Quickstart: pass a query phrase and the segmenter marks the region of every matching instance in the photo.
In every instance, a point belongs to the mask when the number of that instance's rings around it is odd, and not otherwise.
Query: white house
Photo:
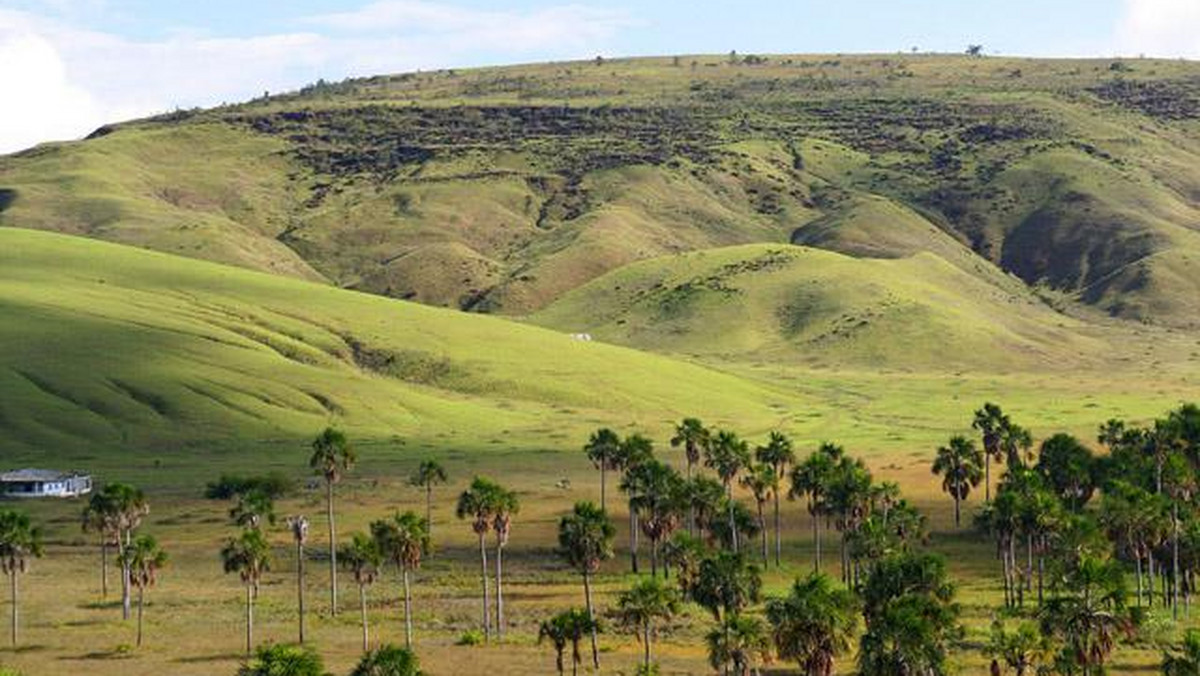
[[[52,497],[72,497],[86,494],[92,491],[92,479],[90,475],[80,472],[64,472],[53,470],[27,468],[0,473],[0,497],[19,498]]]

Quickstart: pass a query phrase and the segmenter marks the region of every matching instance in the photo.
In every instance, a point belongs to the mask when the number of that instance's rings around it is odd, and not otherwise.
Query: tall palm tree
[[[722,672],[731,676],[748,676],[756,661],[767,661],[770,657],[770,638],[765,624],[757,617],[738,615],[732,615],[722,620],[721,624],[706,635],[706,643],[708,648],[710,665]]]
[[[28,571],[31,559],[42,557],[44,550],[41,528],[33,526],[28,514],[11,510],[0,510],[0,571],[9,577],[11,613],[11,642],[14,647],[18,644],[19,630],[19,593],[18,576]]]
[[[482,603],[482,622],[486,641],[491,639],[490,590],[486,543],[484,539],[492,527],[492,521],[496,513],[496,497],[501,489],[494,481],[481,477],[475,477],[469,488],[460,495],[456,507],[456,516],[460,519],[469,519],[473,530],[477,537],[481,563],[481,581],[483,590]]]
[[[255,529],[245,529],[239,536],[230,538],[222,549],[220,555],[226,573],[237,573],[246,589],[246,640],[245,650],[248,655],[253,650],[254,610],[255,591],[259,585],[264,574],[270,567],[270,547],[262,532]]]
[[[705,463],[716,471],[726,490],[726,496],[729,501],[728,508],[728,521],[732,537],[732,549],[735,553],[739,551],[738,534],[734,517],[733,492],[733,485],[739,473],[750,465],[750,453],[747,443],[739,438],[733,432],[722,430],[717,432],[712,441],[706,449]]]
[[[412,649],[413,624],[412,619],[411,572],[419,569],[423,553],[430,551],[430,538],[427,522],[412,511],[398,514],[389,521],[376,521],[371,524],[371,532],[382,554],[400,569],[402,577],[405,615],[405,628],[406,648]]]
[[[710,439],[710,433],[698,418],[684,418],[675,428],[674,434],[670,440],[670,445],[674,448],[683,447],[685,455],[686,467],[686,476],[689,480],[692,476],[693,467],[701,461],[701,452]]]
[[[637,631],[643,646],[643,667],[648,673],[652,663],[652,642],[656,633],[655,626],[658,621],[671,619],[679,611],[680,601],[677,591],[655,577],[639,579],[629,590],[622,593],[618,599],[618,615],[623,626]]]
[[[1085,555],[1067,575],[1062,589],[1044,605],[1040,613],[1042,633],[1060,637],[1068,649],[1064,651],[1084,676],[1103,674],[1104,665],[1113,650],[1120,635],[1131,633],[1135,625],[1126,605],[1124,573],[1117,561],[1104,561]]]
[[[503,551],[508,543],[511,531],[512,518],[519,510],[520,504],[515,492],[503,487],[498,487],[494,494],[494,513],[492,525],[496,538],[495,561],[496,578],[495,586],[496,634],[497,640],[503,640],[504,630],[503,579]]]
[[[102,509],[115,529],[118,548],[128,546],[132,541],[132,534],[140,525],[145,516],[149,513],[149,503],[141,490],[125,483],[108,483],[92,499],[97,500],[97,508]],[[130,572],[126,566],[121,565],[122,583],[122,619],[129,619],[131,612]]]
[[[698,474],[685,481],[682,488],[683,498],[687,505],[693,528],[688,531],[689,536],[698,537],[711,531],[711,527],[714,520],[724,518],[724,509],[725,491],[723,486],[719,481],[708,476]]]
[[[964,436],[958,435],[951,437],[948,444],[937,449],[937,455],[932,467],[932,473],[943,476],[942,489],[954,499],[955,526],[959,527],[961,523],[960,503],[967,498],[972,487],[977,486],[983,477],[983,453],[976,448],[973,443]]]
[[[311,443],[312,453],[309,462],[310,468],[326,482],[326,502],[329,536],[331,615],[336,616],[338,612],[337,591],[337,546],[334,501],[334,487],[353,466],[356,461],[356,455],[342,431],[327,426]]]
[[[1011,472],[1023,467],[1032,447],[1033,439],[1030,431],[1005,417],[1003,421],[999,443],[1000,452],[1005,459],[1007,470]]]
[[[773,466],[766,464],[758,464],[750,467],[748,472],[742,477],[740,482],[742,486],[750,491],[754,499],[757,511],[758,527],[761,538],[761,556],[765,567],[769,561],[767,525],[764,512],[764,508],[778,482]]]
[[[377,524],[372,524],[373,535],[357,532],[353,534],[350,541],[339,546],[339,564],[349,572],[359,591],[361,632],[362,632],[362,648],[364,652],[370,651],[369,629],[366,590],[378,580],[385,557],[384,551],[381,547],[380,536],[375,532]]]
[[[780,509],[780,484],[789,466],[794,465],[796,459],[791,439],[779,431],[774,431],[769,434],[767,445],[759,446],[756,450],[756,457],[759,462],[770,466],[773,470],[773,481],[771,489],[774,505],[773,523],[774,537],[774,555],[776,567],[781,566],[781,532]]]
[[[827,515],[827,505],[826,501],[829,485],[837,463],[844,454],[842,447],[827,442],[822,444],[801,463],[793,467],[791,473],[791,485],[788,495],[789,499],[806,498],[813,533],[814,551],[814,572],[820,572],[821,560],[821,546],[820,523],[822,517]]]
[[[138,589],[136,646],[142,646],[143,632],[144,599],[146,589],[154,586],[157,582],[159,571],[167,564],[168,556],[153,536],[144,535],[136,538],[124,549],[121,555],[123,562],[131,572],[131,584]]]
[[[992,673],[1001,674],[1001,664],[1015,676],[1032,676],[1043,673],[1042,668],[1052,659],[1052,645],[1049,639],[1033,621],[1021,621],[1014,630],[1008,630],[1001,620],[993,622],[988,642],[984,648],[984,654],[992,658]]]
[[[684,508],[683,491],[684,480],[669,466],[657,460],[651,460],[631,468],[626,474],[620,487],[631,496],[631,507],[638,516],[637,520],[641,530],[651,541],[652,576],[657,576],[659,565],[659,549],[661,542],[677,528]]]
[[[433,486],[446,483],[449,475],[440,463],[432,459],[427,459],[422,461],[418,467],[410,477],[409,481],[410,485],[424,488],[426,505],[425,514],[425,519],[429,536],[432,538],[432,494]]]
[[[624,471],[626,476],[643,464],[654,459],[653,446],[651,440],[639,434],[633,434],[622,441],[617,458],[617,466]],[[628,493],[629,531],[629,547],[632,572],[638,573],[639,531],[636,506],[637,494]]]
[[[981,433],[984,457],[985,491],[985,502],[990,502],[991,497],[990,463],[993,458],[1000,459],[1002,451],[1000,445],[1004,428],[1009,420],[998,405],[988,402],[975,412],[972,427]]]
[[[576,675],[582,659],[580,644],[584,636],[590,634],[595,635],[599,628],[597,623],[585,609],[571,608],[540,624],[538,641],[550,640],[556,649],[556,667],[560,676],[564,673],[564,654],[566,646],[570,644],[572,648],[572,676]]]
[[[606,477],[608,470],[620,470],[621,439],[614,431],[608,428],[602,428],[593,432],[584,447],[584,451],[589,459],[600,472],[601,481],[600,500],[602,509],[606,509]]]
[[[772,628],[774,642],[780,658],[796,661],[801,672],[807,676],[832,676],[836,658],[849,650],[857,622],[858,602],[849,590],[835,587],[828,576],[812,572],[806,579],[796,579],[787,597],[770,599],[767,603],[766,616]]]
[[[597,573],[602,562],[614,556],[613,542],[617,530],[604,510],[589,502],[577,502],[571,515],[563,516],[559,523],[558,538],[560,552],[571,566],[581,573],[583,580],[587,615],[592,622],[591,644],[593,667],[599,670],[599,657],[595,617],[590,578]]]
[[[305,569],[306,557],[304,547],[308,539],[309,527],[309,522],[306,516],[302,515],[289,516],[286,522],[296,548],[297,570],[298,635],[298,642],[303,646],[306,636],[305,582]]]
[[[82,530],[86,533],[94,533],[98,536],[100,543],[101,563],[100,561],[102,599],[107,599],[108,593],[108,579],[109,547],[120,547],[121,544],[116,506],[112,500],[110,495],[104,491],[97,491],[90,496],[87,506],[83,510],[81,517]]]
[[[691,593],[692,600],[712,614],[713,619],[719,622],[725,617],[738,614],[751,605],[759,600],[762,584],[759,568],[747,562],[742,555],[726,551],[721,551],[711,557],[704,559],[700,564]]]

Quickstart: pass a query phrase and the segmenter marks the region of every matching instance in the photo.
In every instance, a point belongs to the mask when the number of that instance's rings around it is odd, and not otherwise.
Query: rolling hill
[[[401,437],[448,445],[485,446],[513,434],[565,440],[579,428],[601,424],[656,424],[690,412],[769,425],[804,397],[696,366],[619,347],[577,341],[559,333],[497,318],[477,316],[76,237],[16,229],[0,229],[0,382],[0,445],[9,457],[51,454],[60,461],[116,451],[125,459],[144,452],[171,455],[304,438],[332,420],[371,440]]]
[[[1023,296],[1033,289],[1073,315],[1093,309],[1124,319],[1180,327],[1195,327],[1200,299],[1200,65],[1177,60],[1037,60],[926,55],[824,56],[728,56],[604,60],[382,76],[314,85],[297,92],[216,109],[187,111],[101,128],[85,142],[45,145],[0,160],[0,225],[80,234],[433,305],[518,316],[562,311],[571,292],[636,262],[707,249],[793,242],[870,260],[933,255],[1005,296]]]

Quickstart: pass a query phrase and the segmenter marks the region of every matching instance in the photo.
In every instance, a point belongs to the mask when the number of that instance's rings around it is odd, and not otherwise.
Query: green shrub
[[[485,641],[485,636],[481,631],[473,629],[471,630],[464,631],[456,643],[456,645],[463,646],[473,646],[482,645]]]
[[[236,676],[327,676],[321,657],[312,648],[288,645],[269,645],[259,647],[256,651],[255,657],[239,669]]]
[[[350,676],[421,676],[418,659],[412,651],[391,644],[387,644],[366,654],[354,670]]]

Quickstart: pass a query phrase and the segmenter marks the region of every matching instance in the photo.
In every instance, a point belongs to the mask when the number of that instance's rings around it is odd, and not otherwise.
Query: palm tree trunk
[[[1139,608],[1143,605],[1143,571],[1142,558],[1139,552],[1135,550],[1134,552],[1136,576],[1136,590],[1137,604]]]
[[[336,532],[334,506],[333,482],[327,480],[327,512],[329,535],[330,573],[330,585],[331,615],[336,616],[338,611],[337,594],[337,569],[336,546]]]
[[[19,594],[17,578],[18,572],[15,568],[9,572],[10,582],[11,620],[11,644],[15,647],[18,643],[18,634],[19,618],[18,614],[19,598]]]
[[[960,499],[956,493],[954,496],[954,508],[955,528],[961,528],[960,507]]]
[[[781,531],[780,508],[780,499],[778,486],[776,486],[774,492],[774,519],[775,553],[775,562],[777,569],[781,564]]]
[[[695,512],[695,502],[689,499],[688,510],[688,535],[695,538],[695,529],[696,525]],[[686,478],[689,486],[692,478],[692,469],[691,454],[685,448],[686,472]]]
[[[638,530],[637,515],[635,507],[631,499],[629,507],[630,546],[631,568],[634,574],[639,573],[638,558]]]
[[[1149,548],[1147,555],[1148,576],[1147,583],[1147,591],[1148,605],[1153,608],[1155,597],[1155,584],[1156,580],[1155,561],[1152,548]]]
[[[765,569],[769,563],[768,536],[763,506],[763,502],[758,502],[758,517],[760,528],[761,550],[762,558],[764,565]]]
[[[1172,501],[1172,560],[1172,611],[1173,619],[1177,620],[1179,607],[1180,586],[1179,573],[1180,575],[1179,562],[1179,530],[1178,507],[1177,501]]]
[[[591,626],[591,630],[590,634],[593,668],[598,671],[600,667],[596,623],[595,619],[591,588],[590,573],[585,570],[583,574],[583,578],[585,591],[585,602],[587,611]]]
[[[731,534],[732,550],[736,555],[739,551],[739,541],[734,514],[733,498],[732,493],[732,482],[727,480],[726,485],[728,509],[728,517],[730,530]]]
[[[503,546],[498,542],[496,548],[496,559],[495,563],[496,573],[495,599],[496,617],[496,624],[495,631],[497,640],[502,642],[504,628],[502,578],[502,556]]]
[[[102,582],[102,600],[106,600],[108,593],[108,579],[109,575],[108,568],[108,545],[107,534],[101,537],[101,560]]]
[[[651,624],[648,620],[644,623],[643,632],[644,656],[643,663],[648,674],[652,658],[651,649]]]
[[[489,580],[487,561],[487,553],[484,536],[484,533],[478,533],[481,562],[481,578],[483,590],[483,606],[482,610],[483,626],[485,637],[485,641],[490,640],[491,632]]]
[[[297,540],[297,588],[299,623],[299,642],[302,646],[305,641],[306,626],[305,605],[304,575],[305,559],[303,544],[300,540]]]
[[[818,515],[813,508],[813,504],[810,498],[809,510],[812,522],[813,537],[815,549],[814,552],[814,572],[820,574],[821,562],[821,549],[820,526],[820,520]]]
[[[141,647],[143,636],[143,624],[144,602],[144,587],[139,586],[138,591],[137,621],[136,644],[137,647]]]
[[[254,598],[251,584],[246,584],[246,643],[245,650],[246,654],[251,654],[253,643],[253,612]]]
[[[1037,560],[1037,596],[1039,608],[1043,604],[1044,600],[1044,555],[1040,549]]]
[[[406,565],[403,570],[404,603],[405,617],[405,628],[406,648],[412,649],[413,635],[412,608],[411,601],[410,576],[410,570]]]
[[[432,542],[432,506],[432,483],[427,482],[425,487],[426,489],[426,531]]]
[[[600,484],[601,504],[602,511],[606,511],[606,463],[603,459],[600,463],[600,476],[601,480]]]
[[[991,454],[985,448],[985,477],[984,481],[985,485],[985,502],[990,502],[990,488],[991,484],[990,479],[990,462]]]
[[[123,620],[129,620],[131,613],[131,575],[129,567],[122,556],[121,568],[122,580],[122,616]],[[126,530],[123,537],[123,541],[125,548],[129,546],[131,538],[131,531]]]
[[[1033,578],[1033,534],[1031,532],[1026,534],[1026,566],[1025,585],[1026,591],[1032,592]]]
[[[657,537],[651,538],[651,553],[652,573],[652,577],[657,578],[659,563],[659,557],[658,553],[659,549],[659,541]]]
[[[360,611],[360,617],[362,636],[362,649],[364,653],[370,650],[368,615],[367,610],[366,585],[359,583]]]

